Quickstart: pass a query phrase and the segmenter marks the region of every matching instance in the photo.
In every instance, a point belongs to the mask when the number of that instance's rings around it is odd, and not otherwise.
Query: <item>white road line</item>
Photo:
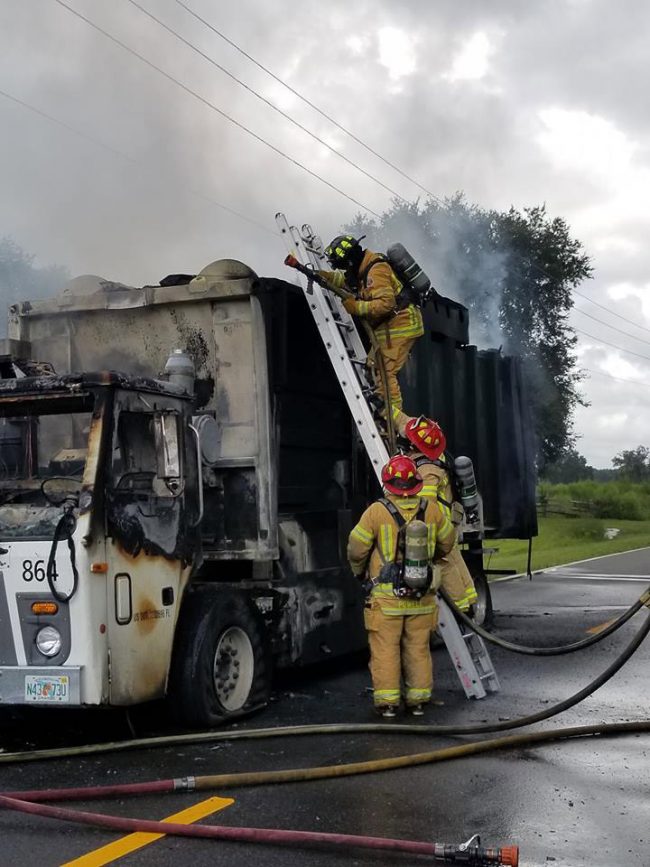
[[[646,583],[650,581],[650,576],[644,576],[622,575],[614,574],[610,575],[604,574],[594,574],[574,572],[568,572],[564,575],[572,580],[599,581],[609,580],[637,582],[637,581]]]
[[[616,552],[586,559],[544,568],[545,569],[536,569],[532,571],[533,577],[563,569],[568,566],[572,566],[617,556],[644,551],[650,552],[650,547],[645,546],[640,548],[627,550],[622,552]],[[490,584],[512,581],[516,579],[528,577],[527,572],[523,572],[490,580]]]
[[[602,559],[605,559],[611,557],[620,556],[641,551],[650,551],[650,547],[646,546],[640,548],[619,552],[615,552],[610,554],[600,555],[596,557],[588,558],[583,560],[575,561],[548,568],[550,569],[543,571],[548,571],[551,569],[559,569],[566,566],[570,566]]]

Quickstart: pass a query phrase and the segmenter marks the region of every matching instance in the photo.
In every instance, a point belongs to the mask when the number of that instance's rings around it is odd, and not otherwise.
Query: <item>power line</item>
[[[183,83],[91,20],[61,0],[54,0],[56,3],[89,26],[157,72],[228,121],[288,161],[336,192],[374,216],[381,217],[378,213],[298,161],[228,114],[213,103]]]
[[[600,371],[596,371],[592,369],[588,368],[581,368],[593,375],[601,376],[619,382],[650,388],[650,383],[622,378],[613,376]]]
[[[574,327],[575,331],[580,334],[603,344],[614,348],[622,352],[650,361],[650,356],[646,356],[621,347],[617,345],[604,340]]]
[[[412,183],[432,198],[443,203],[441,199],[417,180],[409,175],[361,139],[318,106],[257,60],[205,19],[197,13],[182,0],[175,0],[176,3],[251,62],[311,108],[360,145],[395,171],[401,176]]]
[[[26,109],[40,117],[52,123],[106,151],[127,161],[133,165],[139,166],[142,161],[84,132],[48,113],[5,91],[0,89],[0,96],[5,98]],[[202,199],[243,220],[263,231],[274,236],[278,234],[266,226],[218,201],[195,190],[182,187],[183,191]]]
[[[575,311],[589,318],[602,325],[640,342],[650,345],[649,341],[643,338],[638,337],[628,332],[610,324],[598,318],[579,308],[574,308]]]
[[[126,0],[132,5],[157,24],[230,78],[262,102],[334,154],[391,194],[403,202],[407,201],[403,196],[335,148],[277,106],[271,101],[243,81],[191,42],[182,36],[178,32],[161,20],[135,0]]]
[[[610,314],[629,324],[631,324],[640,329],[650,333],[650,329],[631,320],[617,313],[610,308],[593,300],[583,293],[576,289],[573,289],[573,292],[586,300],[590,303],[604,310]]]

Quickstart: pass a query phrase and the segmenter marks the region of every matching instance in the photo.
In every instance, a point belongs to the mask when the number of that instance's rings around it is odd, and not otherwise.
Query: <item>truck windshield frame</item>
[[[90,459],[91,443],[91,428],[96,405],[96,397],[88,391],[75,394],[26,395],[0,398],[0,538],[8,540],[33,539],[51,539],[60,517],[63,502],[71,502],[78,515],[82,489],[92,488],[93,479],[88,478],[88,472],[95,474],[96,461]],[[89,506],[91,497],[86,496]]]

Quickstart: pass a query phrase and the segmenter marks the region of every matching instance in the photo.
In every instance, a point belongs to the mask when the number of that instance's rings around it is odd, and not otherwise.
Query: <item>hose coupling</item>
[[[434,843],[434,857],[436,861],[447,864],[470,865],[470,867],[519,867],[519,850],[517,846],[509,846],[493,848],[480,846],[480,836],[476,833],[466,842],[458,845],[441,843]]]
[[[195,790],[196,786],[196,779],[193,775],[181,778],[174,778],[173,783],[173,791],[191,791]]]

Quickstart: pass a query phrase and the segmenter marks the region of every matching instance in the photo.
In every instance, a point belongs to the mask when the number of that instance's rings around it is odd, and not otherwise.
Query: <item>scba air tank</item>
[[[404,581],[409,588],[416,590],[425,590],[429,584],[428,531],[427,526],[423,521],[415,519],[408,524],[405,531]]]
[[[479,498],[473,464],[470,458],[466,456],[460,456],[455,459],[454,464],[455,472],[460,488],[460,496],[462,504],[466,511],[473,511],[479,506]]]
[[[415,290],[420,297],[424,298],[431,288],[431,282],[429,278],[406,249],[401,243],[395,243],[390,246],[387,251],[387,257],[391,266],[405,278],[410,286]]]

